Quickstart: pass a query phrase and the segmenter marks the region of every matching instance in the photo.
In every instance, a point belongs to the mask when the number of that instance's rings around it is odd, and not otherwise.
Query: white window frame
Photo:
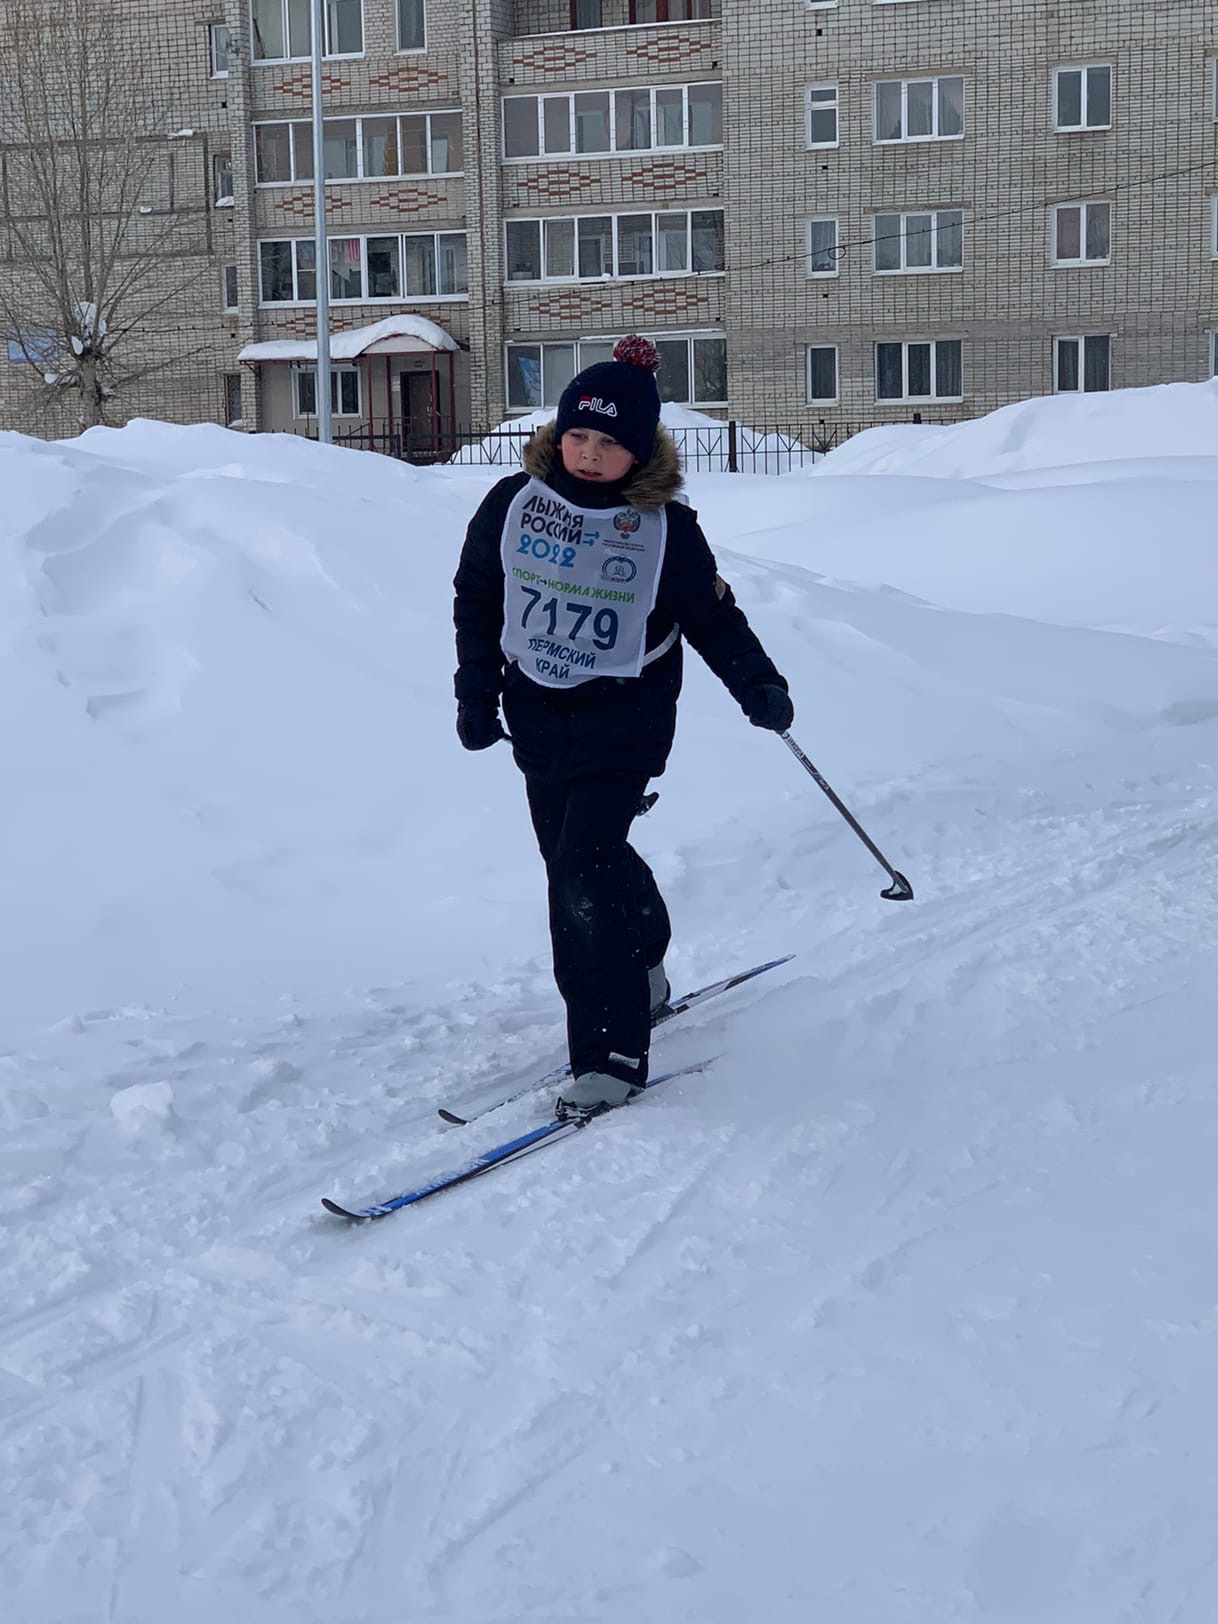
[[[331,365],[332,416],[336,418],[363,418],[363,382],[360,368],[354,363],[338,362]],[[300,384],[302,377],[316,380],[317,364],[304,362],[292,364],[292,398],[293,418],[299,421],[313,420],[316,416],[316,409],[310,412],[302,409],[300,398]],[[342,393],[341,380],[343,376],[355,379],[356,405],[354,410],[346,411],[342,410]]]
[[[223,312],[227,314],[239,312],[239,292],[238,269],[237,264],[229,264],[221,267],[220,275],[221,291],[221,305]]]
[[[805,389],[808,404],[814,406],[831,406],[839,403],[841,396],[840,357],[839,347],[835,344],[816,344],[806,346],[805,363]],[[812,352],[832,352],[834,359],[834,393],[832,397],[816,396],[812,394]]]
[[[208,45],[210,72],[210,79],[226,79],[229,75],[229,59],[232,43],[231,35],[228,26],[225,22],[217,20],[208,23]]]
[[[873,144],[880,145],[922,144],[930,142],[963,140],[967,132],[965,110],[966,76],[962,74],[944,74],[940,75],[916,75],[909,78],[876,80],[873,84],[872,99],[872,128]],[[908,107],[910,86],[927,83],[933,85],[932,116],[933,129],[929,134],[912,136],[905,133],[909,122]],[[879,101],[881,86],[898,84],[901,88],[900,134],[894,137],[881,137],[879,133]],[[958,80],[961,87],[961,130],[945,135],[939,132],[941,113],[941,85]]]
[[[360,0],[361,24],[361,47],[359,51],[338,53],[330,50],[330,12],[323,3],[323,21],[326,31],[324,58],[332,60],[353,60],[363,58],[366,53],[367,37],[367,19],[365,13],[365,0]],[[253,14],[253,0],[247,0],[247,17],[249,28],[251,59],[255,65],[272,65],[285,62],[309,61],[311,57],[308,51],[302,54],[277,57],[261,56],[257,54]],[[288,9],[288,0],[279,0],[283,32],[285,43],[290,44]],[[310,36],[311,32],[311,16],[310,12]]]
[[[396,50],[398,54],[417,54],[427,49],[427,7],[426,0],[418,0],[422,15],[422,43],[418,45],[403,45],[402,37],[403,0],[397,0],[395,7],[395,32]]]
[[[957,208],[898,211],[879,211],[873,216],[872,271],[875,276],[898,276],[963,274],[963,238],[964,210]],[[908,254],[909,220],[929,217],[931,222],[931,264],[927,266],[911,265],[907,263]],[[946,215],[959,216],[961,237],[961,265],[942,265],[938,263],[939,255],[940,219]],[[900,264],[895,267],[880,267],[877,263],[877,252],[881,236],[880,219],[895,218],[900,222],[899,243]]]
[[[671,208],[647,208],[583,211],[576,215],[539,217],[529,216],[504,222],[502,242],[504,286],[513,287],[582,283],[592,285],[609,281],[648,281],[690,277],[719,277],[726,274],[726,243],[723,268],[716,270],[696,270],[693,265],[693,233],[692,218],[694,214],[716,214],[722,218],[726,229],[725,210],[721,207],[685,207]],[[686,215],[686,268],[624,275],[620,273],[619,220],[647,215],[651,216],[653,249],[658,240],[657,221],[661,215]],[[608,219],[611,223],[612,271],[598,277],[582,277],[579,272],[579,221]],[[508,256],[508,226],[537,225],[542,273],[539,277],[511,277]],[[572,275],[554,276],[546,274],[546,225],[571,223],[574,236]]]
[[[362,233],[336,233],[330,240],[331,244],[353,240],[360,242],[360,293],[349,297],[339,297],[331,288],[331,303],[344,305],[367,304],[377,306],[407,302],[454,303],[468,300],[468,291],[424,293],[407,291],[405,284],[406,241],[425,238],[432,239],[436,284],[440,282],[440,239],[449,237],[465,239],[468,284],[468,233],[460,230],[436,230],[432,231],[366,231]],[[316,299],[302,299],[299,295],[299,275],[298,254],[300,245],[312,246],[314,238],[267,237],[258,239],[259,269],[258,308],[272,310],[299,307],[312,308]],[[397,294],[368,295],[368,242],[387,238],[398,240],[398,261],[401,285]],[[292,243],[293,298],[289,300],[269,300],[264,297],[262,270],[262,250],[272,243]]]
[[[841,103],[839,86],[835,83],[818,83],[806,86],[804,98],[805,110],[805,145],[807,150],[833,150],[840,148],[841,126]],[[832,93],[832,105],[834,120],[834,137],[832,141],[814,141],[812,137],[813,100],[814,94],[824,95],[828,93]],[[827,104],[822,104],[818,111],[824,111]]]
[[[1103,393],[1112,391],[1112,335],[1105,333],[1092,333],[1054,336],[1052,353],[1053,393]],[[1107,346],[1107,384],[1105,390],[1087,390],[1085,386],[1085,348],[1087,340],[1103,339]],[[1059,355],[1061,346],[1068,344],[1078,346],[1077,357],[1079,384],[1078,390],[1063,390],[1059,384]]]
[[[502,163],[513,165],[580,161],[614,155],[636,157],[644,153],[685,151],[704,152],[722,151],[723,141],[695,145],[690,140],[690,91],[707,86],[715,86],[721,91],[720,124],[723,117],[721,79],[705,79],[673,84],[642,86],[611,86],[598,91],[554,92],[539,91],[500,97],[500,147]],[[617,147],[616,95],[627,90],[648,92],[652,144],[648,147]],[[577,95],[606,94],[609,98],[609,146],[577,152],[575,144],[575,103]],[[536,105],[538,151],[534,154],[509,155],[507,151],[507,105],[508,101],[533,101]],[[658,93],[682,91],[682,141],[676,145],[655,141],[659,125],[656,108]],[[568,125],[569,149],[561,152],[545,151],[545,120],[542,102],[568,101]]]
[[[235,199],[234,183],[233,154],[229,151],[217,151],[212,154],[212,177],[213,207],[233,207]]]
[[[809,10],[819,10],[836,8],[840,0],[806,0],[806,8]]]
[[[840,223],[838,217],[818,216],[808,219],[805,223],[805,242],[806,274],[811,279],[837,278],[840,274]],[[828,251],[832,261],[831,269],[818,269],[813,267],[813,247],[812,242],[813,228],[818,225],[831,225],[833,229],[833,245]]]
[[[338,116],[324,119],[323,125],[354,122],[357,163],[357,173],[353,176],[327,177],[326,186],[372,182],[379,183],[400,179],[457,177],[464,174],[464,122],[460,108],[439,108],[423,112]],[[433,148],[432,119],[443,116],[456,117],[462,120],[462,169],[412,171],[395,175],[365,174],[365,122],[380,122],[390,117],[398,123],[398,152],[403,148],[401,125],[404,119],[426,119],[426,150],[429,164]],[[255,185],[260,188],[307,184],[312,185],[312,175],[300,176],[296,175],[297,130],[309,132],[306,142],[306,150],[312,160],[311,120],[259,119],[254,122]],[[285,180],[264,180],[260,178],[258,158],[258,130],[284,126],[291,131],[289,142],[293,174]]]
[[[876,405],[919,404],[949,404],[962,402],[964,398],[963,363],[963,340],[958,338],[893,340],[887,339],[874,341],[873,364],[873,378]],[[960,344],[961,393],[952,395],[939,394],[936,389],[939,362],[938,346],[944,343]],[[879,387],[879,348],[883,345],[900,345],[902,353],[902,392],[900,396],[881,395]],[[909,392],[909,352],[912,347],[930,346],[930,363],[931,393],[924,395],[914,395]]]
[[[1053,127],[1057,133],[1084,133],[1111,129],[1114,104],[1114,65],[1109,62],[1091,62],[1091,63],[1059,65],[1053,71],[1052,96]],[[1088,74],[1101,69],[1107,71],[1109,77],[1108,86],[1109,117],[1106,123],[1090,123],[1087,119],[1089,92]],[[1080,90],[1079,94],[1081,122],[1077,124],[1062,124],[1060,114],[1060,82],[1063,74],[1080,74]]]
[[[1080,268],[1106,266],[1112,263],[1113,204],[1107,199],[1088,199],[1054,205],[1051,214],[1051,264],[1056,268]],[[1107,255],[1100,257],[1088,257],[1086,252],[1089,220],[1089,211],[1094,208],[1107,209]],[[1065,211],[1077,211],[1079,215],[1079,238],[1080,256],[1075,258],[1063,258],[1059,251],[1059,218]]]
[[[554,408],[562,388],[547,390],[545,384],[545,353],[546,348],[574,350],[574,375],[600,357],[600,352],[611,349],[621,335],[605,337],[584,334],[576,338],[520,340],[505,343],[503,352],[504,364],[504,396],[509,413],[523,413]],[[539,350],[542,370],[542,402],[541,406],[510,403],[510,376],[511,354],[513,350]],[[655,332],[645,335],[658,345],[683,341],[688,345],[688,375],[692,384],[696,376],[694,345],[700,342],[714,341],[724,345],[726,367],[726,333],[720,329],[695,329],[675,332]],[[722,407],[728,404],[726,397],[719,400],[689,399],[678,403],[694,407]],[[582,346],[593,347],[596,353],[583,357],[580,353]]]

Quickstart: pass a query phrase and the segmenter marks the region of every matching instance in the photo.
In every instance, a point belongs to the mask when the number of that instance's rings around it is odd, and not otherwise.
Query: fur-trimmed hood
[[[679,453],[672,437],[664,427],[659,426],[651,455],[647,461],[636,465],[622,488],[622,497],[633,506],[643,511],[662,508],[677,496],[683,481]],[[525,446],[522,455],[523,468],[532,477],[545,482],[550,474],[557,452],[554,421],[540,427]]]

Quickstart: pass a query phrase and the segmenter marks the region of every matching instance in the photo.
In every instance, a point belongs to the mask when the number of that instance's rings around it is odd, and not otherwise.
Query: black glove
[[[742,704],[746,715],[753,725],[777,732],[783,732],[789,729],[794,719],[794,706],[788,694],[783,688],[771,683],[756,683],[746,691]]]
[[[476,699],[459,702],[457,710],[456,728],[460,742],[466,750],[479,751],[490,747],[506,736],[499,719],[497,703],[488,699]]]

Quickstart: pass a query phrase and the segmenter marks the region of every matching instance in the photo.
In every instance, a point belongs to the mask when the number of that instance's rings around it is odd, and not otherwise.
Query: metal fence
[[[922,422],[921,413],[883,422],[824,422],[796,428],[747,426],[734,419],[708,425],[668,427],[686,470],[780,474],[807,467],[838,445],[867,428]],[[519,468],[522,450],[536,430],[525,424],[518,428],[501,428],[485,432],[471,429],[441,430],[434,433],[388,430],[370,426],[333,432],[334,444],[373,451],[418,465],[443,464]],[[311,424],[297,432],[316,439],[316,426]]]

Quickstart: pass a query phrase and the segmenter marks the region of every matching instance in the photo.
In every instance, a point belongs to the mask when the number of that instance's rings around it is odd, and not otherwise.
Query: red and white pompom
[[[613,351],[613,360],[638,366],[655,373],[660,365],[657,347],[649,340],[639,335],[630,335],[619,340]]]

